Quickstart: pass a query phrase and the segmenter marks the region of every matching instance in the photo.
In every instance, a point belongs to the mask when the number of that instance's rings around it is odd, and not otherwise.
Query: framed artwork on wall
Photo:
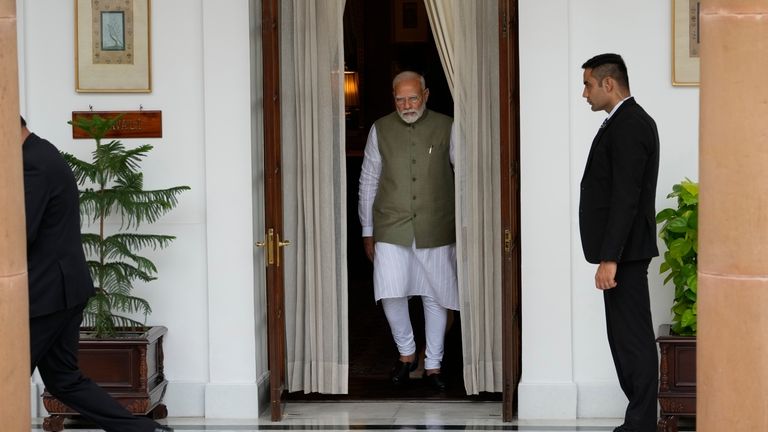
[[[673,41],[672,84],[678,86],[695,86],[699,84],[700,76],[700,60],[699,56],[700,40],[700,0],[672,0],[673,6],[672,29]]]
[[[428,34],[429,28],[427,15],[423,0],[393,0],[393,39],[395,43],[402,43],[425,42],[428,40]]]
[[[75,0],[75,87],[77,92],[151,92],[150,41],[150,0]]]

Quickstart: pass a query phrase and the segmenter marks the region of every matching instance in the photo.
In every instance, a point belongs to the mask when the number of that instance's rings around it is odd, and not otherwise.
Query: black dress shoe
[[[446,383],[443,381],[441,373],[428,374],[427,375],[425,371],[423,378],[429,386],[438,391],[445,391],[446,387]]]
[[[392,383],[396,385],[401,385],[407,383],[409,379],[410,372],[415,370],[418,366],[418,361],[410,362],[403,362],[398,360],[395,365],[392,371],[391,376]]]
[[[155,427],[154,432],[173,432],[174,430],[174,429],[168,426],[163,425],[159,425]]]

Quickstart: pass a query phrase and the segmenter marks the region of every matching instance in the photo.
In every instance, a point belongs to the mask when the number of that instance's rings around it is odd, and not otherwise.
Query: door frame
[[[502,273],[502,315],[503,419],[506,423],[512,420],[517,399],[517,387],[521,374],[521,306],[520,193],[520,154],[519,51],[518,0],[498,0],[499,11],[500,123]],[[277,236],[274,252],[278,263],[282,260],[282,249],[278,247],[283,230],[280,118],[280,51],[279,16],[280,0],[262,0],[262,26],[264,135],[265,191],[265,226]],[[285,388],[285,329],[283,272],[281,266],[267,264],[268,349],[270,378],[271,419],[276,422],[282,420],[282,395]],[[267,247],[271,247],[268,232]]]
[[[502,414],[505,422],[512,421],[514,413],[514,406],[517,400],[517,387],[521,373],[521,304],[520,195],[520,133],[519,120],[520,116],[519,91],[519,49],[518,0],[499,0],[500,127],[501,201],[502,269],[502,344],[503,390]]]
[[[263,244],[267,249],[265,254],[266,264],[268,355],[268,366],[270,373],[270,408],[272,421],[280,421],[283,415],[282,402],[282,395],[285,388],[285,368],[286,362],[284,305],[285,305],[283,268],[278,264],[283,261],[282,252],[283,215],[282,194],[280,93],[280,49],[279,16],[280,0],[262,0],[262,29],[264,149],[265,240]]]

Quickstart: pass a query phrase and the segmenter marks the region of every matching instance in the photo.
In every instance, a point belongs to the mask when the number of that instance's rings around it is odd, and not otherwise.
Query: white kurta
[[[457,285],[455,244],[431,248],[415,248],[415,239],[413,245],[409,247],[376,241],[374,263],[374,289],[375,301],[385,298],[420,296],[428,296],[433,298],[443,307],[454,310],[459,310],[458,289]],[[377,192],[382,166],[375,126],[369,132],[360,178],[358,211],[364,237],[373,236],[373,203]],[[454,151],[453,132],[450,143],[450,159],[453,164]]]

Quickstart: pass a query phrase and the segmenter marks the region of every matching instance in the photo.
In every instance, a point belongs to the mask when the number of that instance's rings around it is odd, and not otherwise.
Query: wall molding
[[[578,389],[576,383],[572,382],[552,383],[547,383],[521,382],[518,387],[518,419],[575,419],[577,415],[577,401]]]

